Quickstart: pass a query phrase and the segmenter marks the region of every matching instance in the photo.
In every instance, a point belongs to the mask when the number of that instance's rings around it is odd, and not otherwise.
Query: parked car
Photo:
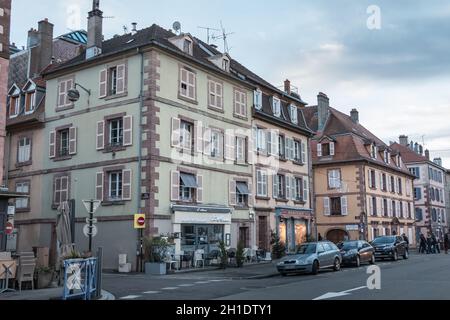
[[[314,242],[301,245],[297,250],[296,254],[287,257],[277,264],[277,268],[281,275],[285,276],[290,273],[311,273],[315,275],[322,269],[331,268],[335,271],[339,271],[341,268],[342,259],[340,251],[336,245],[327,241],[321,242]]]
[[[346,241],[338,244],[338,249],[339,247],[342,257],[342,265],[355,265],[356,267],[360,267],[361,263],[366,263],[375,264],[375,250],[368,242],[364,241]]]
[[[409,258],[408,246],[406,242],[401,236],[383,236],[375,239],[371,244],[375,250],[375,255],[376,259],[381,259],[383,260],[387,258],[394,260],[392,261],[397,261],[401,255],[405,259]]]

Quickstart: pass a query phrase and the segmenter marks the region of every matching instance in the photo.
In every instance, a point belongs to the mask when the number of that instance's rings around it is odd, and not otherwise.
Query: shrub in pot
[[[152,275],[165,275],[167,272],[167,265],[165,261],[170,245],[166,239],[159,237],[153,237],[144,239],[145,257],[145,273]]]
[[[236,263],[238,268],[242,268],[244,265],[245,260],[244,249],[244,243],[242,242],[241,241],[238,245],[236,253]]]
[[[35,277],[37,281],[37,288],[40,289],[44,289],[49,288],[53,279],[54,274],[54,270],[50,268],[46,267],[38,267],[35,272]]]

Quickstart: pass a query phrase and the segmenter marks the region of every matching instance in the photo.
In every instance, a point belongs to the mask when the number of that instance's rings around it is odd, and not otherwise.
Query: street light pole
[[[92,242],[93,236],[92,238],[93,222],[94,202],[94,200],[91,200],[90,204],[89,221],[89,253],[92,253]]]

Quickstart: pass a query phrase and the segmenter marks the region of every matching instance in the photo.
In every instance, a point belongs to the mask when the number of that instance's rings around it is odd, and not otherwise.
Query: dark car
[[[366,263],[375,264],[375,250],[368,242],[364,241],[346,241],[338,244],[338,248],[339,248],[342,256],[344,265],[355,265],[356,267],[360,267],[361,263]]]
[[[375,255],[376,259],[381,259],[383,260],[387,258],[397,261],[401,255],[405,259],[409,258],[408,246],[405,240],[400,236],[383,236],[375,239],[371,244],[375,250]]]

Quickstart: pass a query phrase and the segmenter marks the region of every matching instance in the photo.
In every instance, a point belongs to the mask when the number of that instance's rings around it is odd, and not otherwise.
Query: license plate
[[[289,265],[291,266],[286,266],[285,269],[292,270],[296,268],[296,266],[294,265]]]

